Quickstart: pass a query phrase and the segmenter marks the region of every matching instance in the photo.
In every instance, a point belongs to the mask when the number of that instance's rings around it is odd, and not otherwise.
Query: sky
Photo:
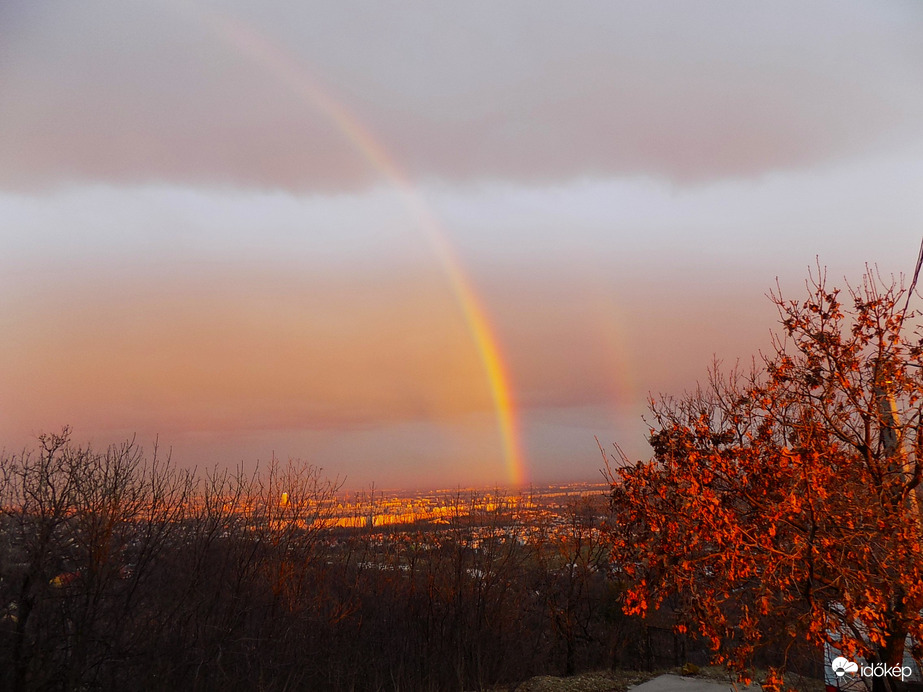
[[[616,442],[633,458],[647,457],[647,400],[692,389],[716,359],[728,366],[766,351],[779,318],[766,294],[778,284],[787,296],[801,296],[809,267],[822,264],[833,283],[858,282],[868,263],[886,276],[912,272],[923,229],[923,5],[907,0],[788,2],[316,2],[175,0],[156,2],[5,0],[0,9],[0,444],[9,453],[34,445],[37,434],[70,425],[75,439],[102,447],[133,435],[150,450],[155,439],[180,466],[207,468],[298,457],[353,488],[443,487],[602,479],[600,447]]]

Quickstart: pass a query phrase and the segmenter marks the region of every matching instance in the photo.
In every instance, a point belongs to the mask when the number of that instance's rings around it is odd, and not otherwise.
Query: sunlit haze
[[[156,437],[179,465],[203,468],[294,457],[316,464],[351,487],[441,487],[600,479],[600,443],[618,442],[632,458],[649,455],[643,416],[648,396],[694,388],[713,360],[746,361],[766,347],[778,317],[765,294],[779,282],[785,294],[799,295],[816,256],[839,285],[873,263],[886,275],[912,272],[923,229],[923,6],[915,2],[771,2],[448,3],[122,2],[3,1],[0,10],[0,438],[7,451],[33,444],[36,434],[71,425],[76,439],[103,446],[134,434],[149,449]]]

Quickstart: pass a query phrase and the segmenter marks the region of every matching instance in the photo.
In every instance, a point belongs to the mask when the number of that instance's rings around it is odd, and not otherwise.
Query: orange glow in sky
[[[156,437],[182,466],[230,466],[298,456],[354,488],[507,484],[600,478],[598,440],[618,442],[632,458],[649,455],[643,416],[648,395],[681,394],[703,379],[713,359],[746,363],[765,346],[778,318],[764,294],[778,282],[795,297],[817,256],[832,278],[860,276],[868,263],[887,274],[911,271],[919,242],[923,171],[923,7],[913,3],[694,3],[581,3],[457,4],[451,11],[421,4],[409,13],[382,4],[252,3],[130,3],[92,0],[79,3],[0,2],[0,448],[32,447],[36,434],[71,425],[76,439],[104,446],[136,433],[148,450]]]

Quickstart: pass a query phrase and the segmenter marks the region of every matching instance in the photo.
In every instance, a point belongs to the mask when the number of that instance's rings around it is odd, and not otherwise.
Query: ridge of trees
[[[214,471],[201,475],[177,468],[155,450],[148,456],[132,440],[100,451],[72,443],[68,431],[40,436],[37,450],[0,455],[0,688],[13,690],[136,689],[246,689],[281,690],[480,689],[533,676],[610,665],[615,652],[631,651],[642,638],[635,622],[622,616],[607,571],[608,547],[598,519],[606,498],[590,509],[574,507],[566,526],[552,529],[545,520],[522,524],[508,503],[452,497],[448,523],[437,526],[335,528],[331,520],[337,487],[310,464],[273,462],[259,473]]]

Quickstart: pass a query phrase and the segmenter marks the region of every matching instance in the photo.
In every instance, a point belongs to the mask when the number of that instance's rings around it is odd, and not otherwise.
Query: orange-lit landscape
[[[186,0],[51,2],[6,0],[0,4],[0,689],[497,690],[538,684],[529,677],[606,670],[605,690],[633,685],[611,671],[701,668],[712,662],[738,681],[757,675],[769,692],[843,682],[825,659],[896,666],[923,652],[923,529],[916,443],[923,419],[917,250],[923,230],[923,8],[906,0],[758,4],[725,2],[301,3]],[[869,692],[911,692],[905,681],[859,680]]]

